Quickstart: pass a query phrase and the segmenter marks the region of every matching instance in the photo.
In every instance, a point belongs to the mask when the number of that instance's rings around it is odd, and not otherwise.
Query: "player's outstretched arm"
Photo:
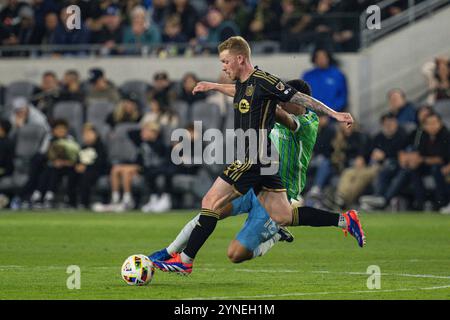
[[[299,129],[300,125],[298,120],[295,116],[295,115],[290,114],[284,110],[279,106],[277,106],[276,113],[276,122],[277,122],[281,124],[290,130],[294,132],[295,132]]]
[[[204,81],[200,81],[202,82],[197,83],[192,92],[194,95],[198,92],[206,92],[212,90],[218,91],[228,96],[233,97],[234,97],[235,93],[235,85],[233,84],[223,84]]]
[[[314,111],[319,113],[323,113],[335,119],[340,122],[346,122],[350,127],[354,121],[350,113],[338,112],[330,108],[323,103],[317,100],[310,96],[300,93],[302,92],[298,92],[291,98],[290,102],[298,105],[304,107],[308,108]]]

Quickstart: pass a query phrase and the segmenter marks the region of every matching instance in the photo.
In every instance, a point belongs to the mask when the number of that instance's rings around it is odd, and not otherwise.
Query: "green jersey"
[[[293,132],[281,124],[276,123],[270,134],[270,138],[274,144],[280,156],[280,166],[279,171],[281,179],[287,190],[288,197],[291,199],[297,199],[305,186],[306,180],[306,172],[311,158],[317,135],[319,122],[318,116],[314,112],[307,110],[305,114],[297,116],[301,127],[295,132]]]

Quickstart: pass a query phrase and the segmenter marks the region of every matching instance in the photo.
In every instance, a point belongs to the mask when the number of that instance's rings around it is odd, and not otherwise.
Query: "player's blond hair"
[[[251,51],[250,47],[248,43],[243,37],[239,36],[234,36],[229,38],[220,44],[219,43],[218,49],[219,53],[223,52],[224,50],[228,50],[232,53],[238,55],[242,55],[248,59],[250,58],[251,52]]]

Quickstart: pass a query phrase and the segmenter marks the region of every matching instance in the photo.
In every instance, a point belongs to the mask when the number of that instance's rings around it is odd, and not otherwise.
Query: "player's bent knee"
[[[252,252],[249,251],[238,242],[240,241],[234,240],[231,243],[228,248],[227,255],[229,259],[232,263],[240,263],[244,261],[248,260],[252,258]]]
[[[291,225],[292,221],[292,214],[286,215],[288,214],[277,214],[272,217],[271,217],[274,222],[281,226],[287,226]]]

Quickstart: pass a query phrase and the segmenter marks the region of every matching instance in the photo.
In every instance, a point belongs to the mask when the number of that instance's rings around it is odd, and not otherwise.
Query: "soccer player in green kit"
[[[276,123],[270,134],[271,139],[280,156],[280,165],[279,172],[281,179],[287,190],[288,200],[298,200],[306,182],[306,173],[312,154],[318,130],[318,116],[308,109],[284,103],[276,111]],[[229,214],[221,216],[221,220],[231,215],[236,215],[249,212],[249,216],[244,226],[228,249],[228,256],[232,262],[237,263],[263,255],[278,241],[293,242],[293,237],[286,228],[281,228],[272,221],[267,213],[261,210],[261,206],[256,197],[255,192],[252,188],[248,193],[233,201],[233,210]],[[197,215],[183,229],[174,241],[168,247],[150,255],[150,260],[167,260],[172,253],[179,252],[183,250],[190,235],[198,220]],[[303,94],[311,95],[311,90],[308,84],[302,80],[291,80],[286,83]],[[339,226],[326,219],[318,222],[311,219],[304,225],[317,226]],[[210,83],[202,82],[197,87],[198,91],[209,91],[214,86]],[[225,92],[228,85],[221,85]],[[323,212],[322,216],[327,218],[327,213]],[[251,210],[255,207],[259,210]]]

